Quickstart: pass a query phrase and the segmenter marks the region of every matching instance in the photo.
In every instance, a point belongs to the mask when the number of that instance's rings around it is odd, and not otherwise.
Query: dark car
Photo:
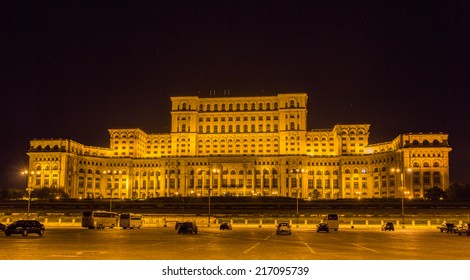
[[[382,226],[382,231],[394,231],[394,224],[392,222],[388,222],[383,225]]]
[[[175,230],[178,230],[179,228],[183,223],[184,222],[176,222],[175,225]]]
[[[317,225],[317,227],[316,231],[319,232],[327,232],[327,233],[329,232],[329,228],[327,223],[321,223]]]
[[[4,230],[6,227],[6,225],[2,223],[0,223],[0,231],[4,231]]]
[[[220,230],[232,230],[232,226],[231,224],[227,222],[224,222],[220,224]]]
[[[181,224],[178,228],[178,234],[190,233],[191,234],[197,234],[198,230],[198,229],[197,225],[192,222],[183,222],[185,223],[181,223]]]
[[[35,233],[41,236],[43,235],[45,230],[45,226],[41,223],[39,221],[33,220],[20,220],[14,222],[6,227],[4,231],[6,236],[10,236],[12,234],[23,234],[21,235],[26,236],[30,233]]]
[[[454,223],[446,222],[448,223],[444,223],[439,227],[438,227],[441,233],[443,232],[450,233],[458,233],[458,230]]]

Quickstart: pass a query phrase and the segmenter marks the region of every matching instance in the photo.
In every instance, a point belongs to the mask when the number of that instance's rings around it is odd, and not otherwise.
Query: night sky
[[[170,133],[170,96],[194,95],[209,97],[209,90],[215,90],[217,96],[223,96],[224,90],[229,89],[232,96],[258,96],[292,92],[305,92],[309,94],[308,105],[308,129],[331,128],[336,124],[371,123],[370,143],[389,141],[404,132],[443,132],[449,134],[452,182],[470,183],[470,161],[468,97],[470,93],[469,70],[470,30],[470,1],[312,1],[176,1],[5,1],[1,4],[0,75],[2,138],[1,181],[0,188],[25,187],[25,181],[18,173],[27,165],[29,141],[38,138],[58,138],[71,139],[86,145],[109,147],[109,128],[140,128],[148,133]]]

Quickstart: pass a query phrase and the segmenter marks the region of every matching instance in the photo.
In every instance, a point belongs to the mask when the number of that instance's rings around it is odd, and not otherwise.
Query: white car
[[[459,225],[457,230],[460,237],[463,234],[467,234],[465,235],[470,236],[469,228],[468,227],[468,223],[463,223],[465,224]]]
[[[278,223],[277,227],[276,234],[291,234],[291,227],[289,223],[285,222],[280,222],[282,223]]]

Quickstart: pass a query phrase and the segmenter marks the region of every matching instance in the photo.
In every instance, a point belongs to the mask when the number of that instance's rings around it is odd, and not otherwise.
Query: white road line
[[[316,254],[316,252],[306,243],[303,244],[309,249],[309,250],[312,254]]]
[[[256,244],[244,251],[243,253],[247,253],[259,245],[261,243],[256,243]]]
[[[380,253],[380,252],[366,247],[356,244],[351,244],[353,245],[363,249],[371,251],[376,253]]]
[[[267,240],[273,236],[273,234],[270,235],[263,239],[266,240]]]

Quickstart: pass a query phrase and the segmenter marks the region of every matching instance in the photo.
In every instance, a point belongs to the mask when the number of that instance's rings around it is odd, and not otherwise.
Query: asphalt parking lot
[[[327,233],[318,233],[312,228],[293,227],[291,235],[275,235],[275,226],[253,227],[234,226],[232,230],[221,230],[217,227],[200,227],[197,234],[178,234],[173,227],[149,227],[140,229],[126,230],[120,228],[97,230],[84,229],[80,227],[48,226],[43,236],[32,234],[27,236],[15,235],[7,237],[2,233],[0,237],[2,252],[0,259],[7,260],[470,260],[470,237],[449,233],[441,233],[436,229],[400,229],[385,232],[376,227],[370,228],[345,228]]]

